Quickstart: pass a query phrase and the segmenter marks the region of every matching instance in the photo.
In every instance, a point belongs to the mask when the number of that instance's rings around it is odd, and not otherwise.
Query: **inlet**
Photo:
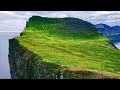
[[[0,79],[11,79],[10,69],[8,56],[9,54],[9,39],[16,38],[14,37],[20,36],[20,34],[24,29],[26,26],[26,21],[24,20],[8,20],[10,21],[6,21],[0,22]]]

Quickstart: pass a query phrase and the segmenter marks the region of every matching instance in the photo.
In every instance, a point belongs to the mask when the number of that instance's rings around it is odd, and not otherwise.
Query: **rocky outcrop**
[[[10,47],[9,52],[9,57],[10,67],[12,79],[18,79],[16,78],[21,79],[47,79],[49,78],[53,79],[57,77],[55,73],[55,72],[52,71],[48,69],[47,64],[43,62],[42,63],[42,58],[39,56],[35,54],[33,54],[33,53],[22,46],[20,46],[19,42],[17,40],[13,39],[11,40],[10,41],[10,45],[9,43]],[[37,62],[38,61],[40,62]]]
[[[12,79],[107,79],[105,78],[109,79],[120,78],[120,76],[118,75],[108,74],[104,74],[97,72],[85,70],[81,70],[77,68],[69,68],[65,66],[54,65],[53,63],[47,63],[42,61],[42,57],[37,55],[30,51],[26,48],[20,45],[18,40],[14,39],[11,39],[9,42],[9,47],[10,45],[9,52],[9,57],[10,67]],[[56,68],[57,69],[53,69],[49,66],[55,66]]]

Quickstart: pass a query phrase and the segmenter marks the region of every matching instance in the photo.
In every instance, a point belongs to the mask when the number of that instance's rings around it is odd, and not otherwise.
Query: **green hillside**
[[[103,36],[98,34],[98,32],[95,27],[95,26],[88,22],[80,19],[74,18],[46,18],[35,16],[34,16],[30,18],[26,28],[25,29],[21,34],[21,36],[16,38],[22,46],[26,47],[29,50],[38,55],[42,57],[42,61],[45,62],[49,63],[53,63],[54,64],[50,64],[51,69],[57,69],[57,65],[63,65],[69,67],[82,69],[96,71],[104,73],[108,72],[116,74],[120,74],[120,51],[116,50],[110,43],[107,38],[103,37]]]

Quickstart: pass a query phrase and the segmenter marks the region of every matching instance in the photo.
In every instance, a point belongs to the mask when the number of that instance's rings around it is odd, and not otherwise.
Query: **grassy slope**
[[[96,33],[96,35],[92,34],[86,34],[79,31],[74,31],[70,30],[68,31],[61,29],[55,29],[61,24],[59,23],[53,23],[43,22],[31,20],[29,23],[28,27],[24,30],[21,36],[16,38],[16,39],[20,41],[20,44],[27,48],[31,51],[41,56],[42,56],[44,62],[48,62],[53,63],[57,65],[65,65],[69,67],[76,67],[82,69],[93,70],[101,72],[109,72],[117,74],[120,74],[120,51],[118,51],[112,47],[108,40],[104,37],[99,35]]]

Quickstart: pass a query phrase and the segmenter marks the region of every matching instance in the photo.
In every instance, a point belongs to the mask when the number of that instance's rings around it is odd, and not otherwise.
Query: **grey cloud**
[[[3,32],[9,31],[10,32],[21,32],[21,30],[23,30],[26,25],[26,21],[24,20],[3,20],[5,21],[0,21],[0,33]]]
[[[10,19],[21,19],[25,20],[29,19],[32,15],[36,15],[46,17],[54,17],[52,18],[57,17],[74,17],[82,19],[86,21],[88,21],[94,24],[103,23],[113,26],[113,25],[117,25],[119,24],[120,26],[120,11],[10,11],[12,14],[9,15],[9,12],[8,14],[2,13],[0,13],[0,20],[4,20],[5,18],[5,20]]]

